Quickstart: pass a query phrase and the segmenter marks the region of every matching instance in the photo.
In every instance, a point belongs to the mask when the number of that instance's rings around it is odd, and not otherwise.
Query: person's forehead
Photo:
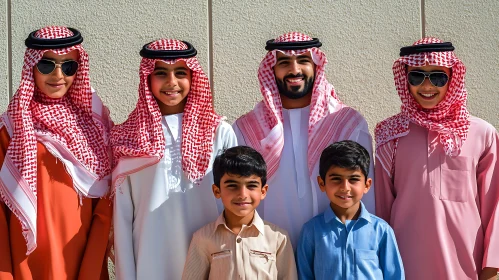
[[[242,184],[246,183],[253,182],[261,183],[261,178],[258,176],[254,174],[253,174],[249,176],[242,176],[237,174],[225,173],[222,177],[221,179],[222,183],[228,181],[237,182]]]
[[[43,54],[43,58],[50,59],[56,61],[56,62],[68,60],[77,60],[78,56],[78,50],[74,50],[66,54],[57,54],[51,51],[47,51]]]
[[[312,58],[311,55],[310,51],[308,51],[298,55],[288,55],[280,51],[276,51],[276,58],[281,59],[296,59],[298,57],[307,57]]]
[[[175,69],[180,68],[187,68],[187,65],[185,61],[183,60],[179,60],[174,63],[174,64],[163,62],[165,61],[157,60],[155,63],[155,68]]]
[[[450,72],[450,68],[444,67],[445,66],[434,65],[427,64],[423,66],[408,66],[407,69],[409,71],[418,71],[416,70],[427,72],[441,71],[446,73]]]
[[[336,174],[334,175],[339,175],[343,177],[359,176],[363,176],[363,174],[360,168],[361,167],[358,167],[354,169],[345,168],[333,165],[328,170],[326,174],[329,175]]]

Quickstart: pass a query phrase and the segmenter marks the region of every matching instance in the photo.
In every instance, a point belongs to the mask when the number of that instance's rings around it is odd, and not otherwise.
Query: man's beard
[[[299,99],[308,95],[308,93],[312,91],[314,83],[314,76],[308,78],[302,74],[296,75],[291,74],[286,76],[281,80],[276,79],[276,83],[280,94],[290,99]],[[289,90],[285,80],[288,78],[304,78],[304,83],[303,88],[304,89],[300,90],[301,86],[291,86]]]

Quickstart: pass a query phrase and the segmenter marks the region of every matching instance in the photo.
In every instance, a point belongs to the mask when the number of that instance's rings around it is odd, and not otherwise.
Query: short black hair
[[[343,140],[345,141],[336,142],[330,145],[326,148],[323,151],[320,158],[319,169],[319,176],[325,181],[327,171],[333,166],[353,170],[360,169],[367,181],[369,171],[370,161],[370,157],[368,151],[360,144],[354,141],[348,140]]]
[[[214,159],[213,170],[214,185],[220,188],[220,181],[224,174],[228,174],[237,175],[243,177],[248,177],[254,175],[259,176],[263,187],[266,183],[267,179],[267,169],[266,164],[261,154],[251,147],[245,146],[237,146],[225,150]]]

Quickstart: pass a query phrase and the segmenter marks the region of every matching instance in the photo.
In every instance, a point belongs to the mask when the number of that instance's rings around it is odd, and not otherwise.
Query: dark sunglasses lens
[[[78,63],[75,61],[67,61],[63,63],[62,62],[61,68],[62,72],[67,76],[74,76],[77,71],[78,67]]]
[[[55,64],[51,61],[42,59],[42,60],[39,61],[36,66],[39,72],[43,74],[49,74],[54,70],[55,66]]]
[[[439,73],[432,73],[428,76],[430,76],[430,81],[434,86],[438,87],[442,87],[446,85],[448,81],[448,77],[446,73],[442,73],[438,72]]]
[[[408,73],[408,81],[410,85],[414,86],[418,86],[422,84],[425,78],[425,77],[424,73],[416,72],[412,71]]]

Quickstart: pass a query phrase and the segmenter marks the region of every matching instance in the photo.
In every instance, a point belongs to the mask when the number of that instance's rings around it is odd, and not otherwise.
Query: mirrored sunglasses
[[[407,76],[409,84],[413,86],[418,86],[422,84],[427,76],[433,86],[438,87],[442,87],[446,85],[449,79],[448,75],[444,72],[438,71],[433,72],[415,71],[410,71]]]
[[[47,75],[53,72],[57,67],[61,67],[62,73],[66,76],[72,76],[76,73],[78,68],[78,64],[76,61],[72,60],[65,61],[61,63],[56,63],[55,61],[46,59],[41,59],[36,65],[37,68],[39,72],[45,75]]]

